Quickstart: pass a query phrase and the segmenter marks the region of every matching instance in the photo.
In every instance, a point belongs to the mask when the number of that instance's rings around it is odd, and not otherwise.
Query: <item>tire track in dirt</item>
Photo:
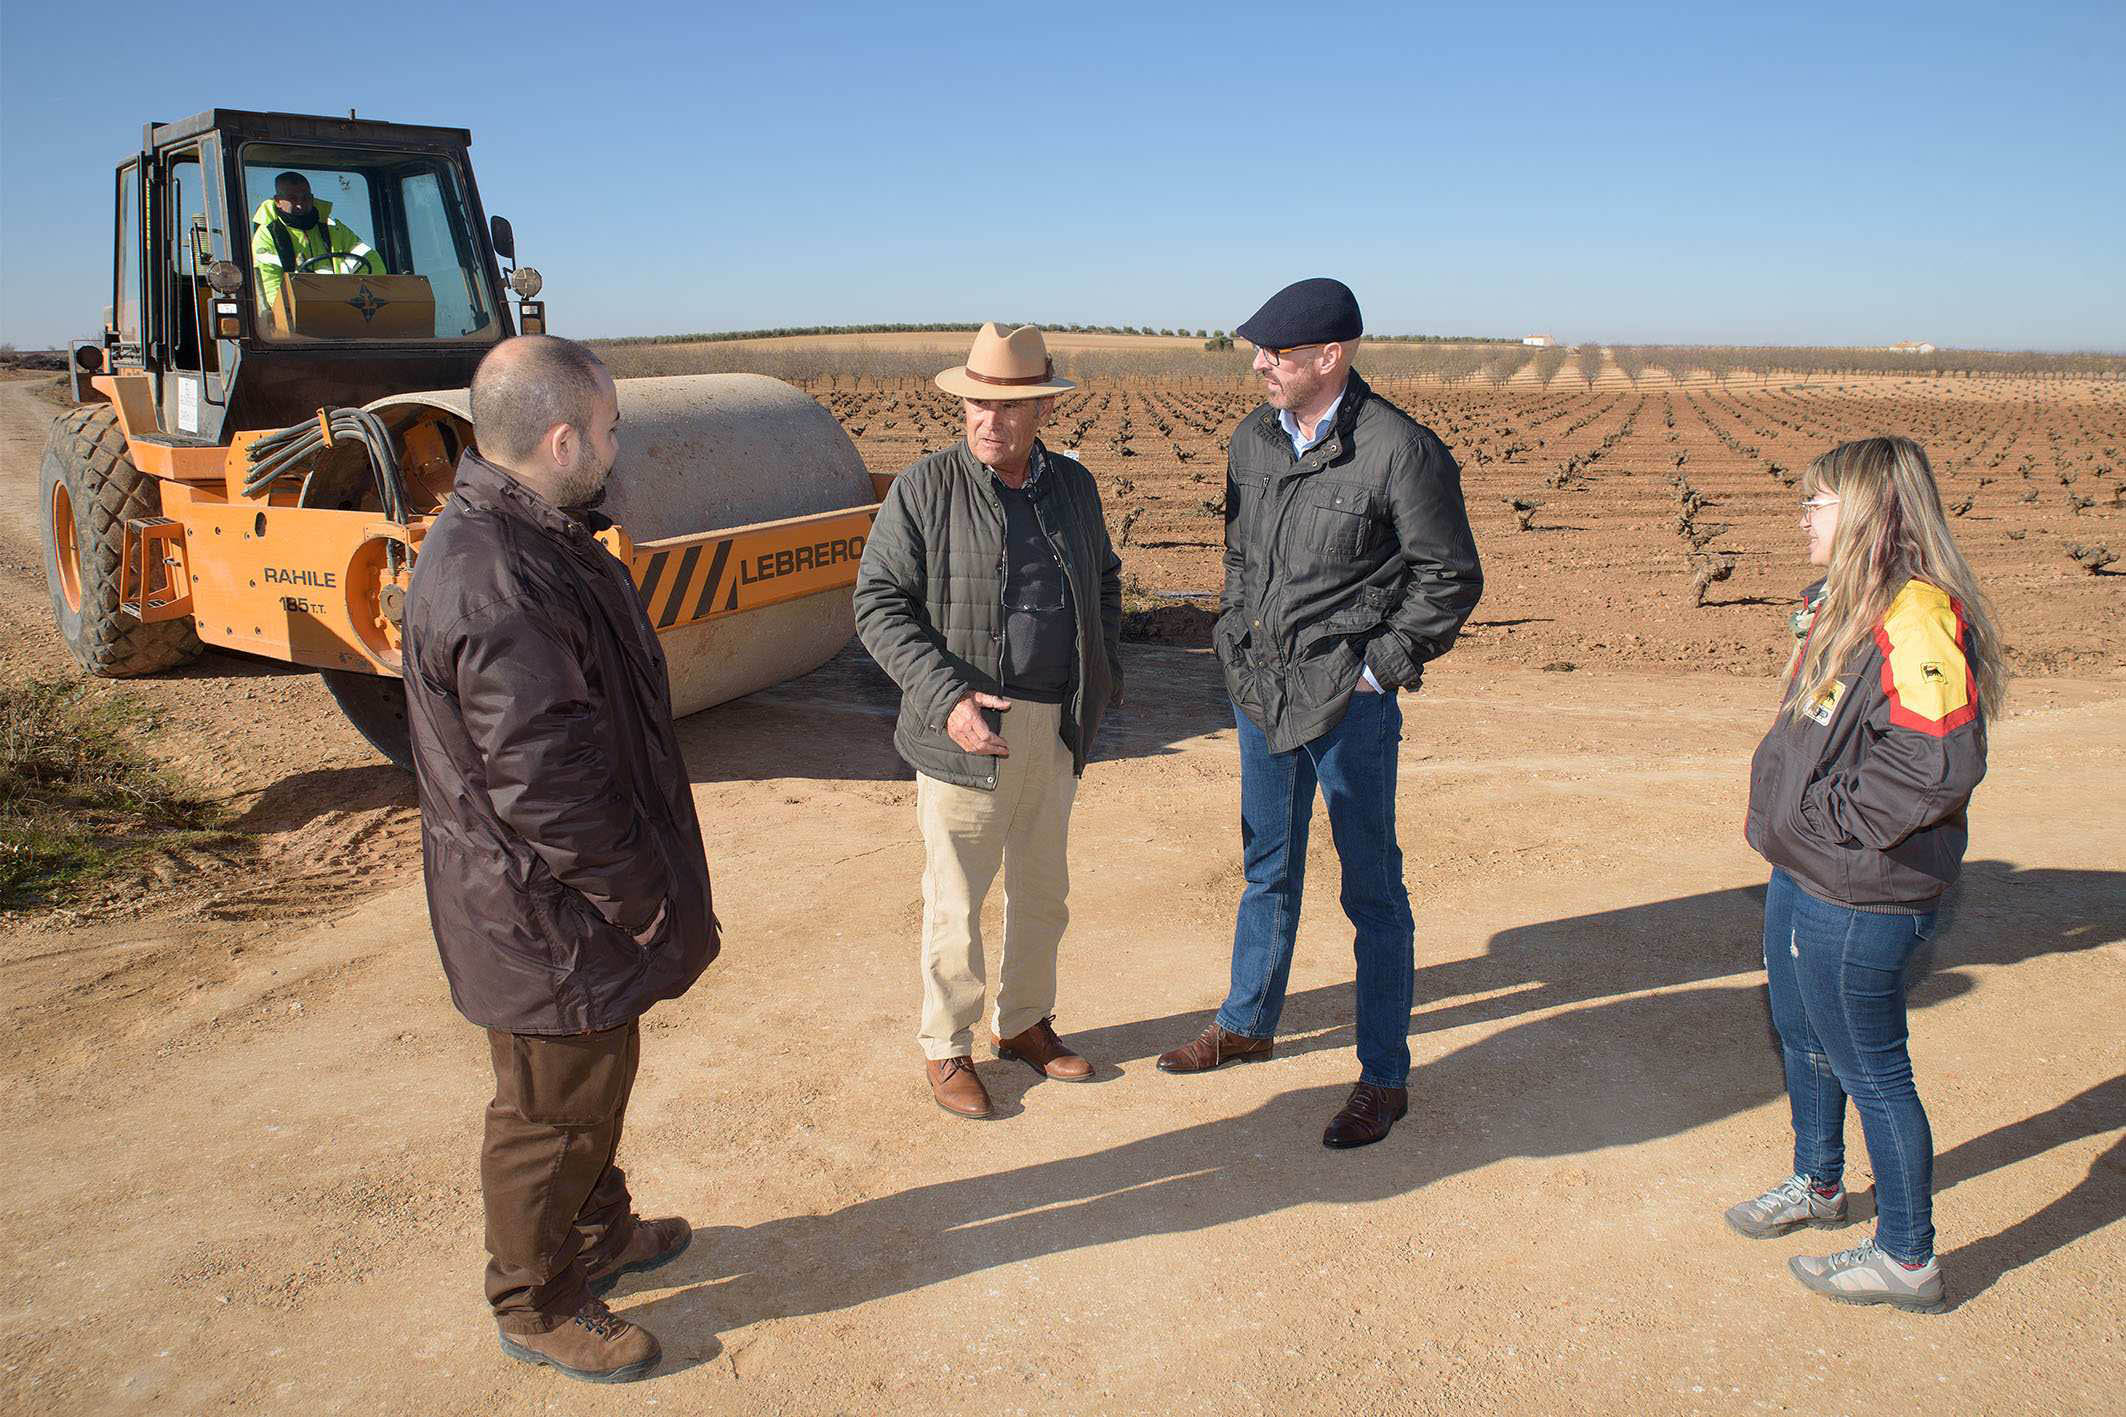
[[[406,880],[418,868],[418,824],[411,781],[379,759],[342,718],[315,674],[211,650],[185,669],[136,681],[85,680],[91,695],[124,695],[147,710],[135,733],[141,749],[194,793],[223,802],[251,850],[178,849],[147,855],[65,908],[0,917],[7,943],[0,960],[22,965],[62,938],[110,958],[56,989],[45,1001],[58,1015],[33,1026],[61,1026],[79,1011],[99,1012],[122,1002],[124,1009],[151,1013],[219,974],[211,960],[228,958],[226,938],[254,934],[256,921],[285,924],[353,909],[372,891]],[[0,673],[11,679],[83,680],[53,625],[44,565],[37,475],[48,428],[66,406],[54,399],[51,375],[0,379]]]

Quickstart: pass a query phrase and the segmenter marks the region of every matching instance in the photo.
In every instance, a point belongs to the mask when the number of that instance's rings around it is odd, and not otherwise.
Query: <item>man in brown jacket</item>
[[[497,1091],[487,1110],[481,1166],[489,1254],[486,1288],[506,1354],[596,1382],[644,1377],[661,1356],[654,1337],[611,1313],[597,1297],[622,1275],[674,1259],[691,1239],[684,1219],[638,1220],[615,1154],[638,1060],[638,1017],[657,1001],[682,995],[719,950],[701,834],[673,725],[664,659],[626,568],[596,537],[609,523],[595,512],[617,453],[615,383],[584,346],[540,335],[498,344],[476,371],[470,397],[479,450],[461,458],[454,490],[423,541],[406,602],[405,687],[423,825],[424,868],[432,923],[455,1005],[489,1034]]]

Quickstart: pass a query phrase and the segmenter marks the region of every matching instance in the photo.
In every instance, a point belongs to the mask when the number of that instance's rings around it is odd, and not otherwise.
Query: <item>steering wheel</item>
[[[303,260],[297,266],[297,274],[318,273],[314,268],[338,261],[349,261],[355,263],[356,269],[344,272],[324,272],[336,274],[359,274],[367,271],[367,256],[350,252],[326,252]]]

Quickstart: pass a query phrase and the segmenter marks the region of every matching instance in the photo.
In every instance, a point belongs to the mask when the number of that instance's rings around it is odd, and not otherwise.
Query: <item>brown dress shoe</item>
[[[971,1056],[963,1056],[926,1061],[926,1071],[936,1103],[946,1111],[968,1118],[987,1118],[991,1113],[990,1099],[976,1071]]]
[[[617,1383],[633,1381],[648,1375],[661,1359],[661,1348],[649,1332],[615,1315],[597,1298],[587,1297],[575,1315],[542,1332],[499,1331],[500,1346],[506,1354],[523,1361],[555,1368],[565,1376],[586,1382]]]
[[[681,1217],[667,1217],[654,1220],[638,1220],[627,1244],[619,1253],[598,1264],[587,1266],[589,1286],[592,1293],[602,1295],[613,1287],[624,1274],[653,1270],[675,1259],[689,1247],[692,1233],[689,1223]]]
[[[1194,1073],[1212,1070],[1228,1062],[1266,1060],[1273,1054],[1274,1038],[1255,1038],[1226,1031],[1214,1021],[1196,1039],[1181,1047],[1161,1054],[1156,1061],[1157,1069],[1173,1073]]]
[[[1022,1061],[1047,1078],[1068,1081],[1088,1081],[1093,1071],[1090,1063],[1063,1043],[1053,1028],[1051,1015],[1011,1038],[992,1041],[999,1058]]]
[[[1335,1149],[1347,1149],[1371,1144],[1387,1138],[1394,1123],[1407,1114],[1407,1089],[1382,1087],[1360,1081],[1356,1084],[1342,1108],[1331,1121],[1323,1134],[1323,1146]]]

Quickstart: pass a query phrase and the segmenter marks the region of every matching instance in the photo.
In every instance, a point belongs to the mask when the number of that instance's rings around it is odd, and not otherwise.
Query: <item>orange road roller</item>
[[[450,490],[459,453],[478,444],[465,385],[486,349],[514,333],[546,331],[538,272],[517,265],[510,223],[483,214],[463,129],[219,109],[144,129],[140,150],[116,168],[113,294],[101,337],[72,344],[75,408],[56,420],[40,468],[46,566],[57,626],[87,672],[124,678],[170,670],[209,645],[318,669],[348,717],[379,752],[404,767],[409,754],[399,673],[402,599],[426,528]],[[618,380],[626,444],[605,503],[608,549],[627,563],[666,653],[676,711],[688,714],[817,668],[852,636],[850,586],[888,477],[871,475],[832,414],[792,386],[760,376],[732,374]],[[274,218],[276,191],[305,190],[313,223],[295,234]]]

